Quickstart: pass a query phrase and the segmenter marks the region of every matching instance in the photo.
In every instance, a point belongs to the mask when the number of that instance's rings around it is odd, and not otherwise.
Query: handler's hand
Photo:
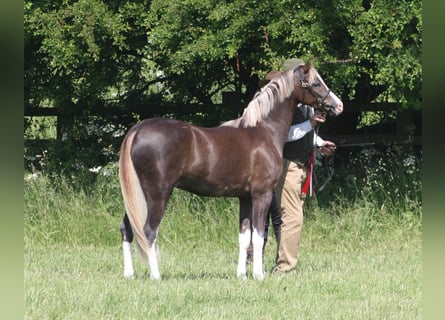
[[[322,146],[321,145],[320,150],[324,155],[329,156],[335,151],[336,147],[335,143],[326,140]]]
[[[313,116],[311,117],[310,121],[311,125],[313,128],[317,126],[320,123],[322,123],[326,121],[326,115],[318,111],[315,111]]]

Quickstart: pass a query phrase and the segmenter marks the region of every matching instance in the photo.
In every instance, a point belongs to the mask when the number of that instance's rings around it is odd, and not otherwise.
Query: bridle
[[[304,102],[305,92],[308,91],[312,94],[312,96],[316,98],[317,104],[317,105],[316,109],[322,112],[323,114],[334,113],[333,109],[335,109],[332,107],[325,103],[325,101],[331,92],[332,91],[328,88],[327,92],[323,97],[319,97],[315,92],[313,89],[312,83],[310,83],[304,79],[303,75],[301,73],[300,67],[297,67],[297,74],[301,84],[302,92],[302,104],[306,104]]]

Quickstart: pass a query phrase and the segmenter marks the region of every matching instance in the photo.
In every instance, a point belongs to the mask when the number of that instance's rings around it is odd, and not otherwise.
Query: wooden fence
[[[422,129],[421,110],[404,109],[400,112],[396,103],[375,103],[363,104],[352,102],[346,102],[344,106],[344,110],[343,114],[335,118],[329,118],[327,122],[320,127],[320,134],[323,138],[331,140],[339,144],[349,144],[372,143],[379,145],[384,144],[401,144],[422,146],[421,135]],[[239,107],[233,108],[234,103],[227,96],[223,104],[207,106],[205,105],[184,105],[180,107],[176,105],[166,105],[134,106],[130,112],[139,114],[142,119],[156,116],[160,116],[172,114],[182,117],[199,113],[217,112],[216,113],[227,111],[230,104],[230,110],[242,112],[243,107],[238,103]],[[388,113],[387,112],[396,112],[396,119],[383,123],[358,129],[356,127],[362,113],[367,111]],[[63,113],[57,108],[45,108],[27,107],[23,116],[30,117],[53,116],[58,117],[58,121],[62,117],[73,117],[80,116],[83,112],[78,108],[74,108],[68,115]],[[91,114],[102,116],[123,116],[130,111],[122,111],[125,109],[114,107],[100,106],[92,110]],[[230,119],[221,119],[222,122]]]

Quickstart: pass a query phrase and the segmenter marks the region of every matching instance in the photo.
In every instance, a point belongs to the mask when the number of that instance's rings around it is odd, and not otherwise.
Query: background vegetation
[[[280,69],[284,60],[290,57],[312,58],[328,84],[343,100],[348,109],[350,101],[360,104],[371,102],[396,102],[389,111],[392,119],[406,108],[421,109],[422,2],[418,0],[372,0],[325,0],[313,2],[300,0],[246,1],[183,0],[173,1],[148,1],[54,0],[50,1],[25,1],[25,37],[24,96],[25,115],[43,114],[51,107],[56,108],[58,119],[53,137],[58,139],[60,151],[57,156],[64,163],[68,158],[65,151],[74,152],[65,146],[73,140],[83,139],[94,146],[93,150],[110,147],[110,139],[104,139],[105,133],[110,134],[112,128],[125,130],[141,118],[156,116],[171,116],[203,125],[213,125],[237,117],[257,89],[258,80],[272,69]],[[355,129],[360,120],[347,118],[341,125]],[[29,134],[28,128],[33,125],[35,118],[25,117],[25,134]],[[110,158],[104,157],[97,160],[105,164]],[[230,97],[229,101],[221,106],[224,96]],[[388,118],[377,117],[374,122],[384,121]]]
[[[376,97],[360,97],[357,88],[381,87],[378,93],[384,92],[382,99],[390,97],[403,104],[420,107],[421,59],[421,1],[404,1],[376,0],[372,1],[346,0],[308,2],[297,0],[273,1],[236,1],[232,2],[207,0],[151,1],[116,1],[82,0],[78,1],[25,1],[25,105],[42,106],[50,104],[62,107],[87,109],[99,102],[105,103],[111,99],[128,109],[133,102],[162,101],[214,103],[221,99],[221,91],[237,91],[248,100],[256,89],[258,78],[272,69],[281,68],[283,60],[293,56],[307,59],[313,57],[338,93],[346,100],[357,98],[364,100]]]

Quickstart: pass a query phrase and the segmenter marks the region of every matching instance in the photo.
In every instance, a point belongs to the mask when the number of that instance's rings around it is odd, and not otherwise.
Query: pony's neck
[[[269,115],[269,121],[265,121],[265,126],[269,128],[272,137],[275,145],[280,153],[281,155],[283,147],[287,140],[288,134],[295,111],[298,103],[293,94],[278,105],[274,107],[273,111]]]

